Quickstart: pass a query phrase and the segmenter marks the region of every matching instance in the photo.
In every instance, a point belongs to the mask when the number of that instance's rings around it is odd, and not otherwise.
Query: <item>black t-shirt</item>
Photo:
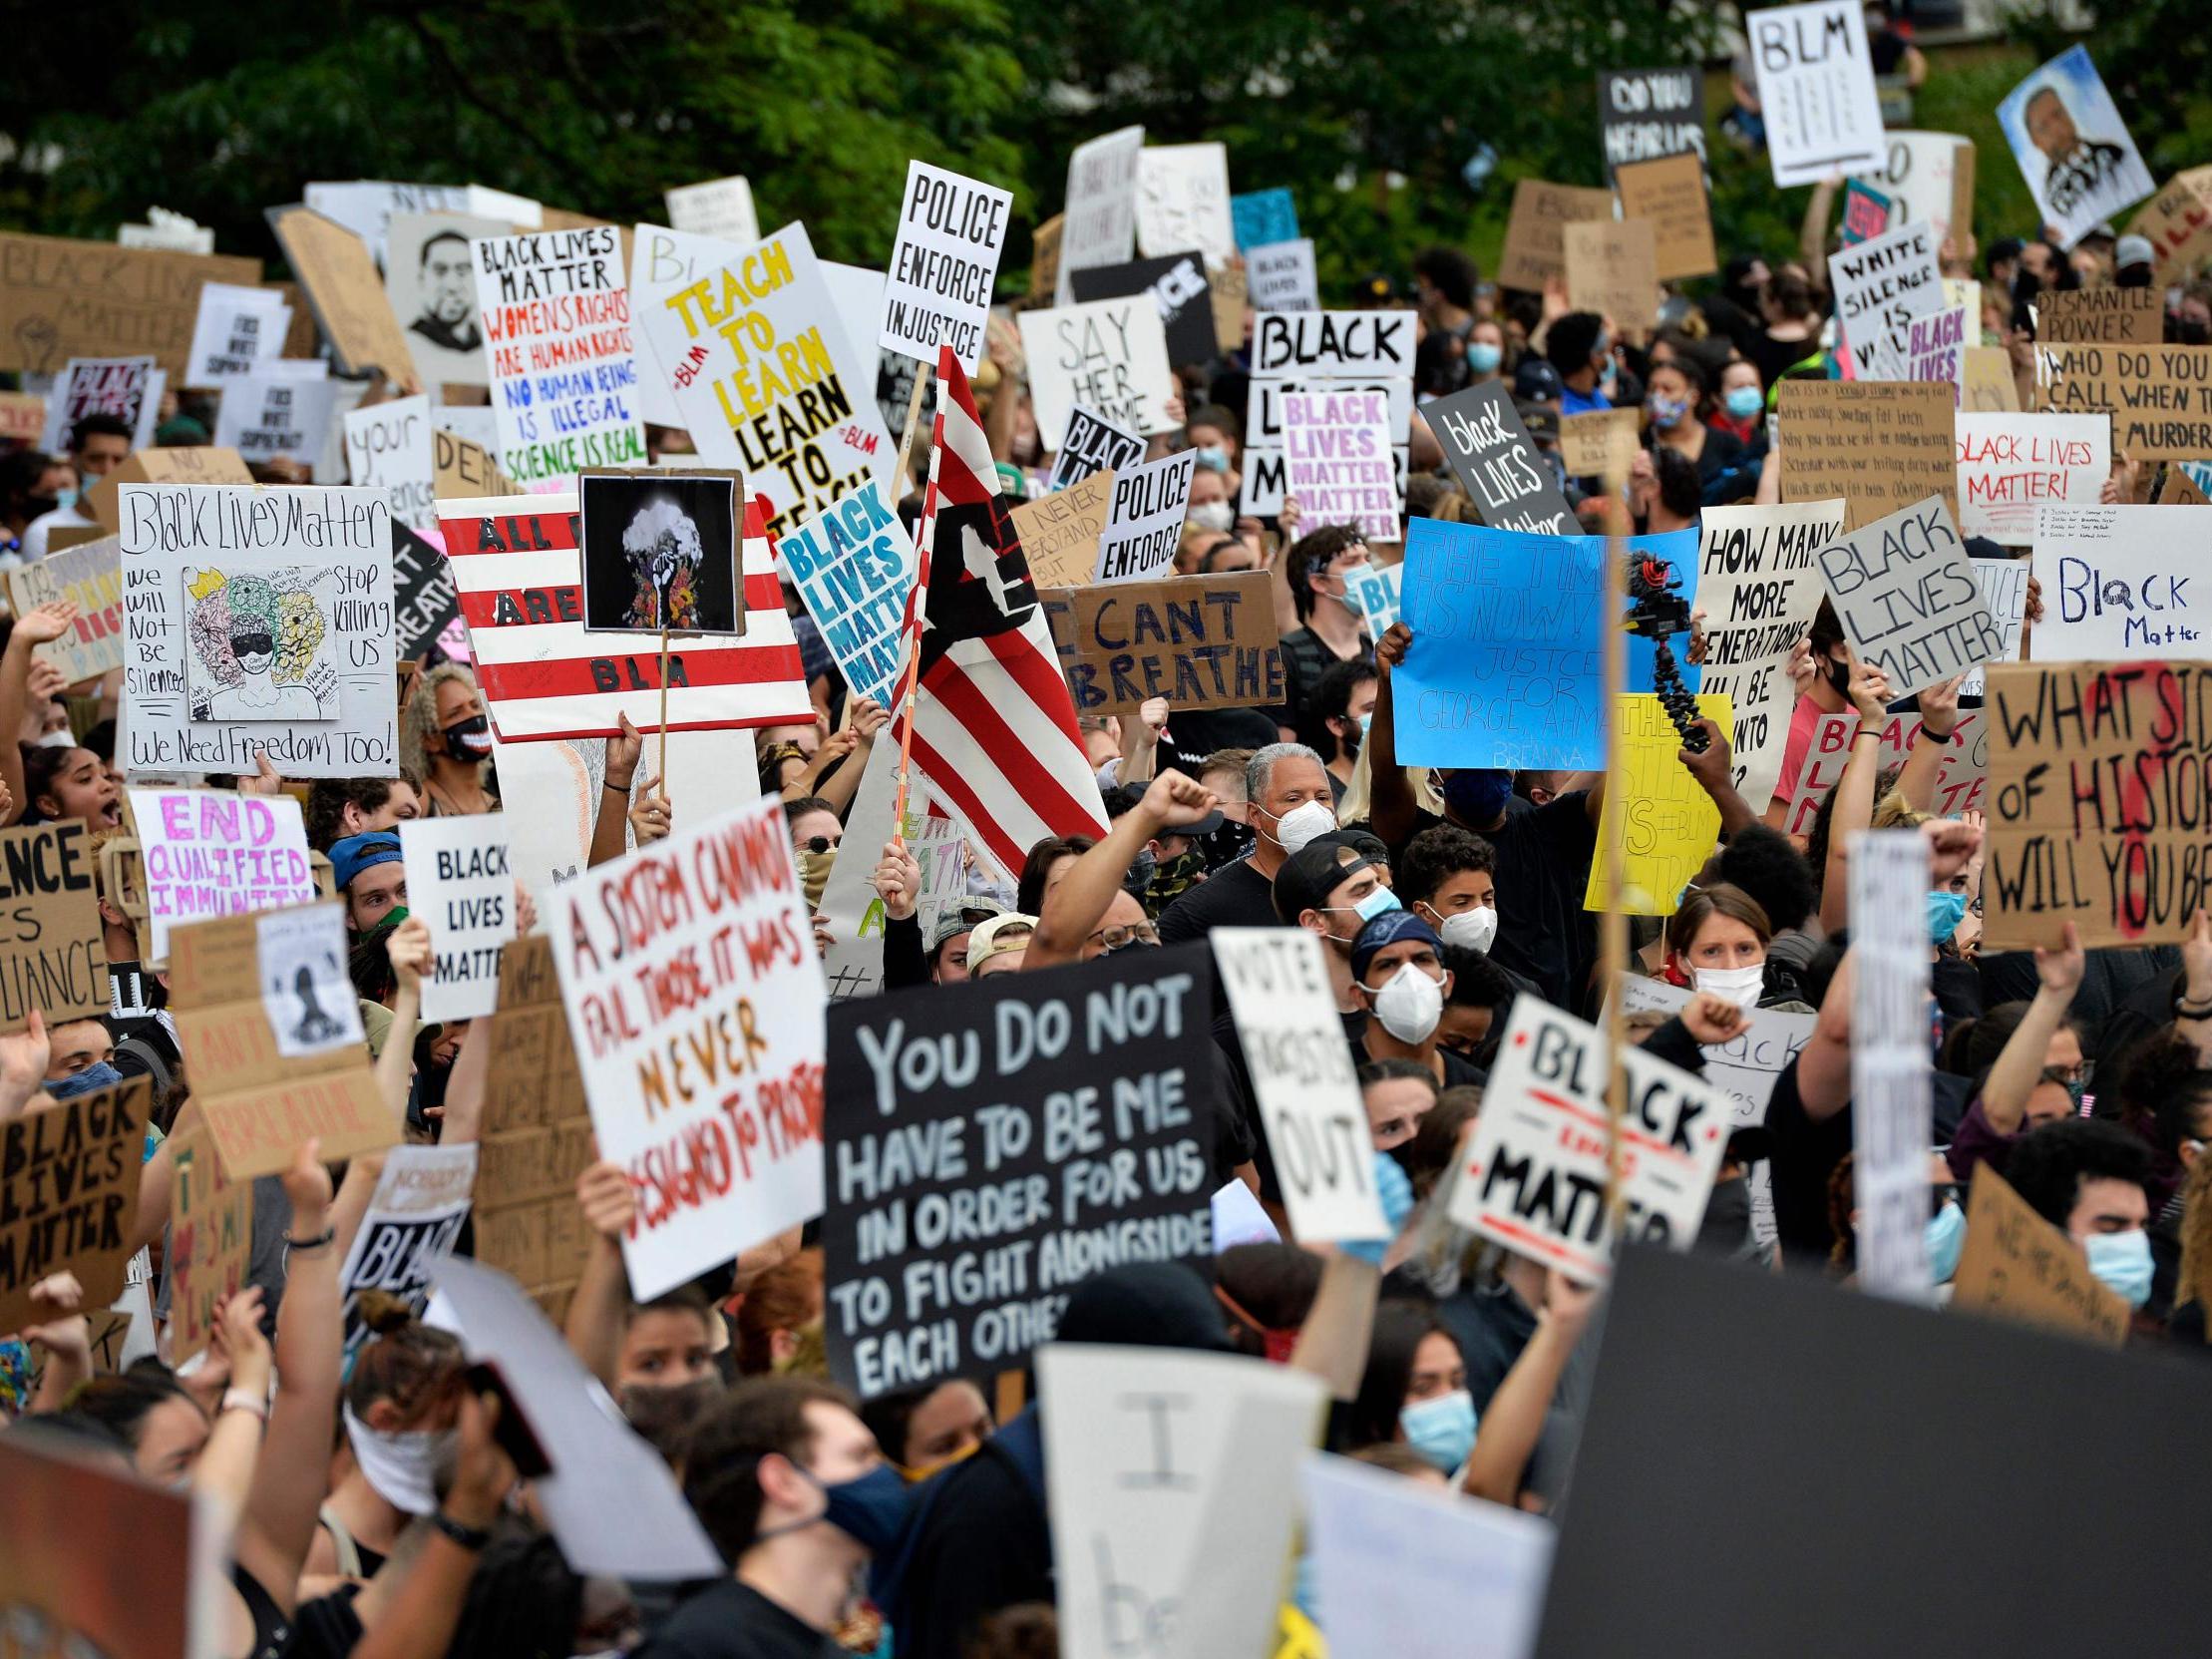
[[[918,1523],[920,1529],[903,1580],[903,1599],[892,1620],[899,1659],[963,1659],[980,1618],[1016,1603],[1053,1600],[1051,1532],[1044,1507],[1012,1460],[999,1456],[987,1441],[980,1452],[937,1477],[946,1483]]]
[[[1156,753],[1160,770],[1175,769],[1196,780],[1205,757],[1223,749],[1264,747],[1281,740],[1276,721],[1267,713],[1252,707],[1225,707],[1196,710],[1171,709],[1167,732]]]
[[[1854,1148],[1851,1104],[1847,1102],[1831,1117],[1816,1122],[1806,1114],[1798,1087],[1798,1058],[1792,1058],[1777,1077],[1763,1124],[1773,1137],[1770,1155],[1771,1188],[1778,1241],[1787,1256],[1806,1263],[1827,1263],[1836,1240],[1828,1209],[1828,1183],[1836,1167]],[[1973,1080],[1931,1068],[1931,1128],[1934,1141],[1947,1142],[1965,1111]]]
[[[832,1638],[736,1578],[725,1578],[684,1602],[661,1630],[638,1650],[638,1659],[838,1659],[843,1651]]]
[[[1213,927],[1263,927],[1283,925],[1273,905],[1271,878],[1261,875],[1248,860],[1241,860],[1211,874],[1207,880],[1180,896],[1162,912],[1157,925],[1163,946],[1202,940]]]
[[[1298,740],[1326,752],[1310,706],[1322,676],[1341,661],[1355,660],[1373,663],[1373,646],[1362,636],[1352,658],[1340,658],[1309,625],[1284,635],[1281,641],[1287,699],[1280,712],[1280,720],[1297,733]]]

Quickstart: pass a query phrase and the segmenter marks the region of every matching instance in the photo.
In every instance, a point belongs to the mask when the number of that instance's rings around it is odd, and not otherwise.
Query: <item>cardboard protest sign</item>
[[[1938,257],[1938,241],[1930,224],[1920,222],[1897,225],[1874,237],[1830,254],[1828,264],[1839,324],[1857,380],[1905,380],[1911,321],[1944,309],[1943,280]]]
[[[172,1006],[195,1093],[227,1178],[235,1180],[282,1171],[307,1139],[320,1138],[320,1155],[333,1162],[393,1145],[401,1138],[401,1118],[386,1106],[376,1087],[346,962],[343,908],[334,903],[235,916],[178,927],[171,940]]]
[[[788,530],[777,543],[777,559],[817,625],[855,697],[871,698],[889,710],[897,701],[904,662],[903,622],[914,569],[914,543],[881,490],[872,484],[829,506],[812,520]],[[1036,569],[1038,556],[1025,535],[1022,543]]]
[[[2110,418],[2104,415],[1979,414],[1962,410],[1956,418],[1960,529],[1968,537],[1982,536],[2012,547],[2032,543],[2037,512],[2043,504],[2095,507],[2110,467]]]
[[[2154,287],[2087,287],[2046,292],[2038,297],[2035,308],[2035,338],[2039,345],[2086,343],[2110,345],[2158,345],[2164,342],[2165,294]]]
[[[73,358],[63,369],[46,404],[46,420],[36,446],[50,454],[61,454],[72,448],[76,423],[93,414],[115,415],[133,428],[132,449],[144,450],[153,444],[166,378],[153,355],[127,357]]]
[[[2152,243],[2155,256],[2154,276],[2158,288],[2177,284],[2188,270],[2212,254],[2212,167],[2197,167],[2185,171],[2161,186],[2128,225],[2130,233],[2142,235]]]
[[[2136,462],[2198,460],[2212,454],[2212,346],[2115,347],[2096,345],[2068,345],[2038,352],[2035,409],[2067,413],[2110,412],[2112,449]]]
[[[1134,713],[1151,697],[1167,697],[1178,709],[1276,705],[1284,695],[1283,667],[1268,572],[1246,572],[1039,592],[1076,714]]]
[[[1900,382],[1783,380],[1776,389],[1782,500],[1793,503],[1842,498],[1847,504],[1847,529],[1856,529],[1937,492],[1955,516],[1957,479],[1954,439],[1955,393],[1946,386]]]
[[[503,947],[516,936],[515,879],[510,870],[508,832],[503,814],[414,820],[400,825],[410,912],[424,917],[430,928],[434,956],[432,972],[422,980],[422,1017],[426,1022],[469,1021],[489,1016],[496,1006]]]
[[[438,502],[526,493],[500,470],[490,448],[438,424],[432,434],[434,496]],[[433,410],[433,421],[438,421],[445,412]]]
[[[1540,292],[1549,278],[1566,274],[1563,245],[1565,227],[1572,222],[1610,219],[1615,211],[1612,192],[1561,185],[1526,177],[1516,183],[1497,280],[1500,285]]]
[[[1113,499],[1115,471],[1094,472],[1055,493],[1013,507],[1009,513],[1037,588],[1072,588],[1087,584],[1095,573]]]
[[[1538,451],[1505,385],[1484,383],[1425,404],[1423,412],[1457,480],[1474,503],[1485,525],[1493,529],[1567,535],[1578,534],[1580,527],[1549,464]]]
[[[1318,285],[1313,242],[1308,237],[1254,247],[1247,254],[1247,275],[1251,300],[1256,310],[1268,313],[1319,309]]]
[[[727,1569],[683,1497],[666,1461],[627,1425],[557,1331],[512,1280],[481,1263],[448,1256],[434,1268],[435,1289],[452,1311],[469,1359],[496,1363],[513,1407],[545,1453],[552,1471],[533,1480],[533,1490],[570,1571],[647,1582],[710,1578]]]
[[[354,409],[343,421],[351,484],[385,491],[394,522],[420,530],[437,524],[433,433],[427,396],[420,394]]]
[[[1933,497],[1831,542],[1815,555],[1848,640],[1860,658],[1887,672],[1893,696],[1902,697],[1988,661],[2003,649],[2003,641],[1974,574],[1971,560],[1942,500]]]
[[[1998,120],[2040,215],[2039,222],[2057,227],[2068,249],[2099,224],[2152,194],[2154,183],[2085,47],[2077,44],[2044,64],[2016,86],[1998,106]]]
[[[276,491],[229,487],[126,485],[120,495],[123,584],[131,651],[123,689],[128,718],[127,770],[175,773],[251,773],[259,754],[289,778],[394,776],[397,764],[390,512],[382,492],[363,488],[309,487]]]
[[[1678,760],[1683,741],[1655,693],[1624,694],[1615,705],[1610,763],[1627,787],[1607,792],[1602,812],[1600,846],[1618,839],[1623,847],[1622,911],[1629,915],[1671,916],[1684,887],[1709,858],[1719,835],[1719,810],[1705,790]],[[1712,720],[1726,737],[1731,723],[1727,698],[1706,693],[1696,696],[1697,715]],[[1603,859],[1593,859],[1583,903],[1586,910],[1604,911],[1606,886]]]
[[[734,474],[699,472],[638,471],[586,472],[578,477],[582,614],[586,631],[699,635],[738,635],[744,632],[745,608],[740,563],[740,528],[744,510],[742,480]]]
[[[1292,192],[1286,187],[1231,196],[1230,206],[1234,234],[1239,249],[1249,252],[1257,247],[1292,240],[1298,238],[1298,223]]]
[[[2212,592],[2197,594],[2212,546],[2212,509],[2131,506],[2041,507],[2032,528],[2031,569],[2043,592],[2045,614],[2030,635],[2029,654],[2037,661],[2122,661],[2150,655],[2183,658],[2212,658]]]
[[[0,1333],[12,1333],[42,1317],[30,1293],[47,1276],[67,1270],[80,1280],[85,1308],[102,1308],[122,1295],[136,1217],[151,1091],[149,1079],[135,1076],[116,1086],[36,1107],[0,1123]]]
[[[1648,220],[1652,224],[1655,242],[1655,276],[1660,282],[1713,273],[1720,268],[1712,232],[1701,153],[1686,152],[1668,158],[1619,165],[1616,175],[1624,221]]]
[[[377,1291],[407,1303],[419,1319],[428,1303],[433,1276],[438,1265],[450,1254],[469,1213],[471,1192],[478,1166],[478,1147],[474,1143],[449,1146],[404,1145],[389,1152],[340,1273],[347,1367],[371,1334],[359,1306],[362,1291]]]
[[[771,797],[594,868],[560,892],[549,927],[601,1155],[624,1166],[638,1195],[637,1218],[623,1249],[633,1296],[646,1301],[822,1210],[822,979],[779,801]],[[655,895],[642,909],[632,895]]]
[[[1122,470],[1143,461],[1147,445],[1142,437],[1121,427],[1078,402],[1071,407],[1047,487],[1056,493],[1097,472]],[[1027,539],[1023,539],[1024,550],[1030,549]]]
[[[823,1234],[827,1274],[827,1347],[834,1376],[866,1397],[933,1380],[1001,1371],[1051,1338],[1069,1289],[1113,1261],[1198,1259],[1210,1253],[1210,1147],[1196,1092],[1212,1086],[1210,967],[1205,949],[1194,946],[1130,953],[1073,966],[842,1003],[831,1007],[827,1108],[832,1180]]]
[[[1572,477],[1611,480],[1625,478],[1642,444],[1641,411],[1633,406],[1562,417],[1560,424],[1560,452],[1566,472]]]
[[[1562,251],[1571,306],[1611,318],[1619,328],[1634,329],[1649,327],[1657,318],[1659,298],[1655,225],[1651,219],[1614,220],[1609,214],[1599,220],[1572,222],[1562,228]]]
[[[1254,1091],[1294,1235],[1300,1243],[1383,1239],[1390,1235],[1373,1182],[1374,1149],[1349,1049],[1335,1038],[1335,1005],[1319,940],[1301,930],[1282,928],[1215,928],[1209,936],[1216,967],[1251,1073]]]
[[[1706,150],[1699,71],[1691,67],[1666,68],[1602,72],[1596,77],[1601,131],[1609,177],[1622,192],[1626,209],[1629,188],[1623,180],[1629,168],[1686,155],[1696,158],[1700,185]],[[1640,216],[1631,208],[1624,216]]]
[[[110,1008],[110,990],[89,829],[78,819],[0,829],[0,1033],[21,1030],[36,1011],[50,1024],[104,1015]]]
[[[2009,354],[2001,347],[1968,346],[1962,354],[1962,375],[1958,408],[1962,411],[1982,414],[2021,412],[2021,401]]]
[[[1853,0],[1814,0],[1807,4],[1779,6],[1748,13],[1744,18],[1774,184],[1782,188],[1815,183],[1836,174],[1864,173],[1881,168],[1885,159],[1883,127],[1863,15]]]
[[[1788,656],[1816,614],[1822,589],[1813,574],[1815,553],[1842,533],[1846,504],[1832,501],[1767,507],[1745,506],[1706,508],[1700,518],[1698,597],[1705,616],[1705,649],[1701,665],[1701,690],[1727,697],[1732,710],[1731,768],[1737,790],[1758,814],[1774,793],[1787,745],[1797,690],[1787,671]]]
[[[1892,130],[1883,135],[1884,161],[1865,176],[1888,197],[1895,222],[1925,221],[1932,225],[1939,243],[1949,238],[1959,245],[1958,231],[1971,229],[1977,150],[1972,140],[1950,133]]]
[[[1226,146],[1218,142],[1144,148],[1138,153],[1134,222],[1138,252],[1155,258],[1182,249],[1197,249],[1208,264],[1227,263],[1239,252],[1231,210]]]
[[[1091,580],[1100,584],[1155,580],[1170,574],[1181,536],[1195,470],[1195,452],[1186,450],[1113,474],[1108,522],[1099,544],[1098,561]]]
[[[45,604],[68,601],[79,608],[70,627],[59,639],[35,647],[35,658],[53,663],[73,686],[124,665],[123,616],[119,539],[110,536],[72,547],[5,573],[8,604],[16,616]]]
[[[1079,403],[1144,436],[1173,429],[1164,405],[1177,394],[1159,314],[1147,295],[1021,312],[1018,321],[1029,373],[1040,442],[1048,451],[1059,448],[1074,405]]]
[[[877,354],[860,350],[847,332],[804,226],[794,221],[763,241],[738,250],[718,266],[704,265],[657,301],[640,302],[640,328],[675,390],[675,401],[704,465],[737,470],[771,503],[763,533],[778,536],[880,476],[897,444],[872,396]],[[692,267],[673,259],[679,275]]]
[[[1032,260],[1027,296],[1034,303],[1048,303],[1057,286],[1060,239],[1065,215],[1056,213],[1036,224],[1032,232]]]
[[[2029,1207],[1990,1161],[1976,1165],[1968,1206],[1966,1238],[1953,1281],[1952,1309],[1984,1314],[2117,1348],[2124,1343],[2130,1323],[2129,1305],[2094,1276],[2080,1246]]]
[[[214,790],[133,788],[129,794],[139,838],[152,940],[151,962],[168,962],[173,930],[184,923],[313,902],[316,895],[299,802],[290,796],[259,797]]]
[[[243,1286],[251,1248],[252,1190],[249,1180],[225,1172],[206,1123],[202,1122],[171,1138],[173,1205],[163,1268],[169,1285],[171,1362],[181,1367],[207,1348],[221,1303]]]
[[[1327,1410],[1327,1390],[1319,1377],[1240,1356],[1092,1344],[1053,1344],[1037,1356],[1061,1659],[1111,1659],[1137,1652],[1187,1656],[1269,1653],[1296,1514],[1296,1470],[1317,1439]]]
[[[950,346],[966,372],[975,373],[981,358],[992,293],[1008,227],[1012,199],[1009,192],[913,159],[909,165],[878,341],[880,347],[934,366],[940,343]]]
[[[1141,125],[1126,127],[1079,145],[1070,154],[1058,244],[1053,303],[1064,306],[1073,298],[1069,278],[1074,269],[1127,261],[1135,252],[1136,199],[1145,131]]]
[[[1284,393],[1285,492],[1297,500],[1309,523],[1317,525],[1355,524],[1370,541],[1398,541],[1401,502],[1392,468],[1389,398],[1378,391],[1317,389]]]
[[[562,1003],[551,940],[542,934],[515,939],[503,952],[497,1010],[491,1018],[491,1055],[475,1197],[477,1260],[514,1276],[553,1318],[561,1319],[592,1240],[574,1196],[575,1178],[596,1158],[592,1126]]]
[[[1285,447],[1286,399],[1300,392],[1330,394],[1379,393],[1386,396],[1393,487],[1401,499],[1409,465],[1410,424],[1413,405],[1411,378],[1290,378],[1255,377],[1249,382],[1240,507],[1245,514],[1264,516],[1280,513],[1284,500],[1291,494],[1288,487],[1289,462]]]
[[[1516,999],[1472,1140],[1463,1155],[1449,1209],[1451,1219],[1585,1284],[1602,1283],[1611,1273],[1617,1227],[1607,1208],[1609,1125],[1605,1037],[1597,1029],[1530,996]],[[1695,1237],[1727,1137],[1732,1107],[1724,1095],[1692,1075],[1630,1045],[1621,1056],[1627,1072],[1627,1108],[1619,1125],[1619,1164],[1625,1236],[1687,1251]]]
[[[1169,360],[1177,365],[1212,361],[1219,349],[1206,263],[1202,253],[1191,251],[1144,258],[1117,265],[1092,267],[1070,274],[1075,300],[1085,302],[1143,294],[1149,294],[1161,318]]]
[[[742,176],[731,177],[663,190],[663,199],[669,225],[678,231],[717,238],[742,244],[760,240],[757,216],[749,182]]]
[[[47,399],[37,394],[15,391],[0,392],[0,439],[26,446],[40,445],[46,426]]]
[[[200,289],[187,366],[180,383],[191,387],[219,387],[230,379],[252,372],[259,362],[281,356],[292,310],[280,291],[269,288],[208,282]]]
[[[114,353],[150,353],[165,372],[181,376],[185,370],[200,287],[210,281],[244,285],[257,284],[262,273],[258,259],[119,248],[117,244],[0,232],[0,369],[45,373],[59,372],[71,358]]]
[[[479,683],[501,742],[510,743],[614,735],[623,712],[640,729],[666,721],[669,730],[755,725],[810,718],[799,652],[774,572],[757,505],[747,508],[743,549],[745,619],[742,634],[685,636],[670,643],[665,711],[661,691],[662,660],[657,639],[585,631],[577,496],[565,494],[440,502],[450,567],[468,623]]]
[[[1931,883],[1927,843],[1916,829],[1871,831],[1854,838],[1849,861],[1849,924],[1858,967],[1851,986],[1851,1114],[1855,1154],[1856,1262],[1860,1285],[1871,1293],[1924,1302],[1931,1293],[1931,1274],[1924,1236],[1929,1215],[1929,1149],[1934,1142],[1928,1050],[1929,945],[1924,905]]]
[[[339,384],[327,378],[327,365],[318,359],[303,363],[279,358],[258,372],[229,381],[221,397],[213,436],[218,447],[233,449],[249,462],[288,458],[316,469],[329,436]]]
[[[418,380],[408,336],[402,331],[367,243],[351,229],[307,206],[291,206],[265,209],[272,230],[302,287],[322,334],[331,346],[341,373],[356,377],[378,372],[415,390]]]
[[[1371,565],[1350,571],[1347,576],[1347,595],[1359,609],[1369,637],[1378,640],[1398,619],[1402,571],[1402,565],[1378,567]]]

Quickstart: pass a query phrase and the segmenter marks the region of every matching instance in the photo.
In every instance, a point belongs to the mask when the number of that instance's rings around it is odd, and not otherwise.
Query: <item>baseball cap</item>
[[[962,933],[970,932],[991,919],[1007,914],[1005,907],[996,901],[978,895],[964,896],[959,905],[945,910],[931,930],[926,942],[927,954],[933,957],[948,942]]]
[[[1307,909],[1325,909],[1329,894],[1350,877],[1379,863],[1354,844],[1349,834],[1340,830],[1320,835],[1284,861],[1273,883],[1273,900],[1278,917],[1292,926]]]
[[[1441,955],[1442,941],[1432,926],[1409,910],[1399,909],[1382,913],[1363,925],[1353,942],[1350,958],[1353,979],[1364,983],[1373,957],[1382,949],[1407,939],[1424,941]]]
[[[2155,263],[2155,251],[2148,237],[2130,233],[2118,239],[2115,250],[2115,268],[2123,268],[2135,265],[2150,265]]]
[[[972,976],[977,968],[996,956],[1025,950],[1037,924],[1037,918],[1013,912],[1006,912],[990,918],[971,931],[967,959],[968,972]]]
[[[346,890],[354,878],[364,870],[380,864],[401,860],[403,855],[399,838],[389,831],[374,831],[343,838],[332,844],[329,852],[335,883],[340,892]]]
[[[1543,357],[1532,354],[1524,358],[1516,370],[1513,391],[1518,401],[1559,401],[1563,394],[1563,383],[1556,367]]]

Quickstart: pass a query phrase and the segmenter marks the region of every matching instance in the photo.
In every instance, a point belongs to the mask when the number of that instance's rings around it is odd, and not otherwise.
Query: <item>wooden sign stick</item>
[[[660,633],[659,682],[660,686],[658,778],[658,786],[663,796],[667,796],[667,773],[666,750],[668,696],[669,684],[669,632],[664,624]]]
[[[1628,927],[1623,905],[1626,789],[1619,713],[1626,686],[1626,468],[1607,478],[1608,495],[1602,634],[1604,696],[1602,721],[1606,758],[1606,798],[1600,819],[1604,906],[1601,916],[1601,983],[1606,989],[1607,1108],[1608,1112],[1606,1209],[1618,1230],[1624,1198],[1622,1187],[1622,1130],[1627,1106],[1624,1000],[1618,988],[1627,966]],[[1608,816],[1613,815],[1614,833],[1603,833]]]

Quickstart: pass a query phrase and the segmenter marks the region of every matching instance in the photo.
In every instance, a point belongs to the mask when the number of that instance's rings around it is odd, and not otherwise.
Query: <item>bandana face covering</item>
[[[349,1405],[341,1405],[343,1420],[353,1453],[366,1479],[379,1496],[411,1515],[429,1515],[437,1509],[434,1475],[441,1459],[458,1441],[458,1431],[381,1432],[371,1428],[357,1416]]]

